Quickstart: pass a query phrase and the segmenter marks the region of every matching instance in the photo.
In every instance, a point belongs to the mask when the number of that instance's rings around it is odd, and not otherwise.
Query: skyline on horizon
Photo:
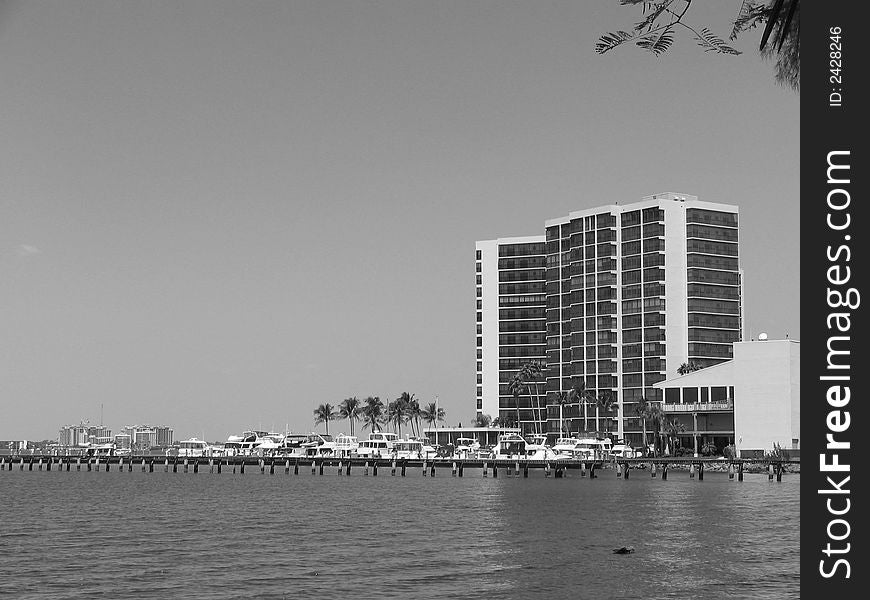
[[[600,56],[593,51],[598,36],[633,20],[630,7],[542,2],[433,3],[388,1],[375,4],[198,2],[133,4],[95,1],[0,4],[0,71],[11,84],[0,89],[0,177],[6,184],[0,195],[0,302],[3,332],[0,354],[1,439],[51,439],[61,427],[84,419],[115,424],[156,423],[172,426],[178,437],[217,440],[255,426],[314,430],[312,411],[318,404],[374,395],[390,401],[406,390],[425,404],[438,397],[450,424],[469,424],[475,413],[474,241],[543,234],[545,221],[577,210],[671,191],[739,207],[748,335],[799,339],[798,94],[774,83],[772,64],[757,57],[757,38],[745,34],[737,42],[739,57],[710,56],[686,37],[660,58],[630,46]],[[726,33],[732,7],[698,6],[693,20]]]

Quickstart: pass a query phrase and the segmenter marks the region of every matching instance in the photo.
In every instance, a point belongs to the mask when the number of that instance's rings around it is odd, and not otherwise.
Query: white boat
[[[333,456],[335,449],[335,442],[333,438],[330,434],[322,434],[313,432],[308,435],[308,440],[301,446],[304,448],[306,456],[311,457]]]
[[[395,433],[379,432],[371,432],[368,440],[359,441],[357,451],[358,456],[366,458],[385,457],[391,457],[394,444],[398,441],[398,437]]]
[[[399,459],[419,459],[424,457],[424,447],[422,441],[415,439],[407,439],[394,442],[391,457]]]
[[[555,443],[552,447],[552,450],[558,455],[563,455],[569,458],[573,458],[574,450],[576,445],[580,440],[576,437],[562,437],[557,439]]]
[[[527,452],[527,442],[523,437],[516,433],[502,434],[498,438],[498,442],[494,448],[494,454],[493,458],[498,459],[525,459]]]
[[[178,442],[177,456],[182,457],[200,457],[210,455],[210,448],[208,442],[194,438]]]
[[[261,435],[265,435],[265,432],[261,432],[250,430],[244,432],[240,435],[230,435],[225,444],[225,448],[228,454],[241,455],[250,455],[261,444]]]
[[[339,434],[335,439],[335,443],[334,452],[337,457],[350,457],[356,455],[359,444],[357,437],[343,434]]]
[[[625,458],[634,458],[640,455],[640,451],[635,451],[629,444],[619,443],[614,445],[611,451],[611,456],[616,459]]]
[[[557,460],[563,457],[547,444],[547,436],[544,434],[535,434],[526,438],[526,458],[529,460]]]
[[[481,446],[478,439],[461,437],[456,439],[454,447],[454,457],[462,459],[476,458]]]
[[[609,459],[612,448],[612,441],[608,438],[601,438],[585,437],[579,439],[574,449],[574,458],[586,461],[601,461]]]

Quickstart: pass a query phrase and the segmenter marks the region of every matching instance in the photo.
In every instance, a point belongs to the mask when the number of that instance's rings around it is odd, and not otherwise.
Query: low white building
[[[787,340],[764,340],[734,343],[732,360],[658,383],[654,387],[662,389],[664,401],[663,407],[669,418],[676,418],[685,425],[684,437],[697,440],[699,448],[704,442],[712,442],[722,447],[724,441],[734,443],[740,457],[760,456],[773,450],[775,444],[799,456],[800,442],[800,342]]]

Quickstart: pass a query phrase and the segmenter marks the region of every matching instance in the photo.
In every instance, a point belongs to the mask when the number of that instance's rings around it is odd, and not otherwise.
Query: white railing
[[[679,404],[664,404],[662,409],[666,412],[699,412],[726,411],[733,410],[733,402],[717,402],[715,403],[701,403]]]

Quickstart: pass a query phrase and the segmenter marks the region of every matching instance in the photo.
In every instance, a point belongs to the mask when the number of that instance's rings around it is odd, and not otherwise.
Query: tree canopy
[[[628,31],[621,30],[601,35],[596,46],[596,52],[603,54],[625,43],[632,43],[658,56],[664,54],[673,44],[676,31],[686,31],[705,52],[732,55],[742,54],[707,28],[690,24],[685,18],[694,0],[617,0],[623,5],[641,5],[643,18]],[[742,0],[732,24],[729,41],[734,41],[742,33],[765,24],[758,49],[763,57],[776,59],[775,74],[776,82],[799,91],[800,71],[799,0]]]

